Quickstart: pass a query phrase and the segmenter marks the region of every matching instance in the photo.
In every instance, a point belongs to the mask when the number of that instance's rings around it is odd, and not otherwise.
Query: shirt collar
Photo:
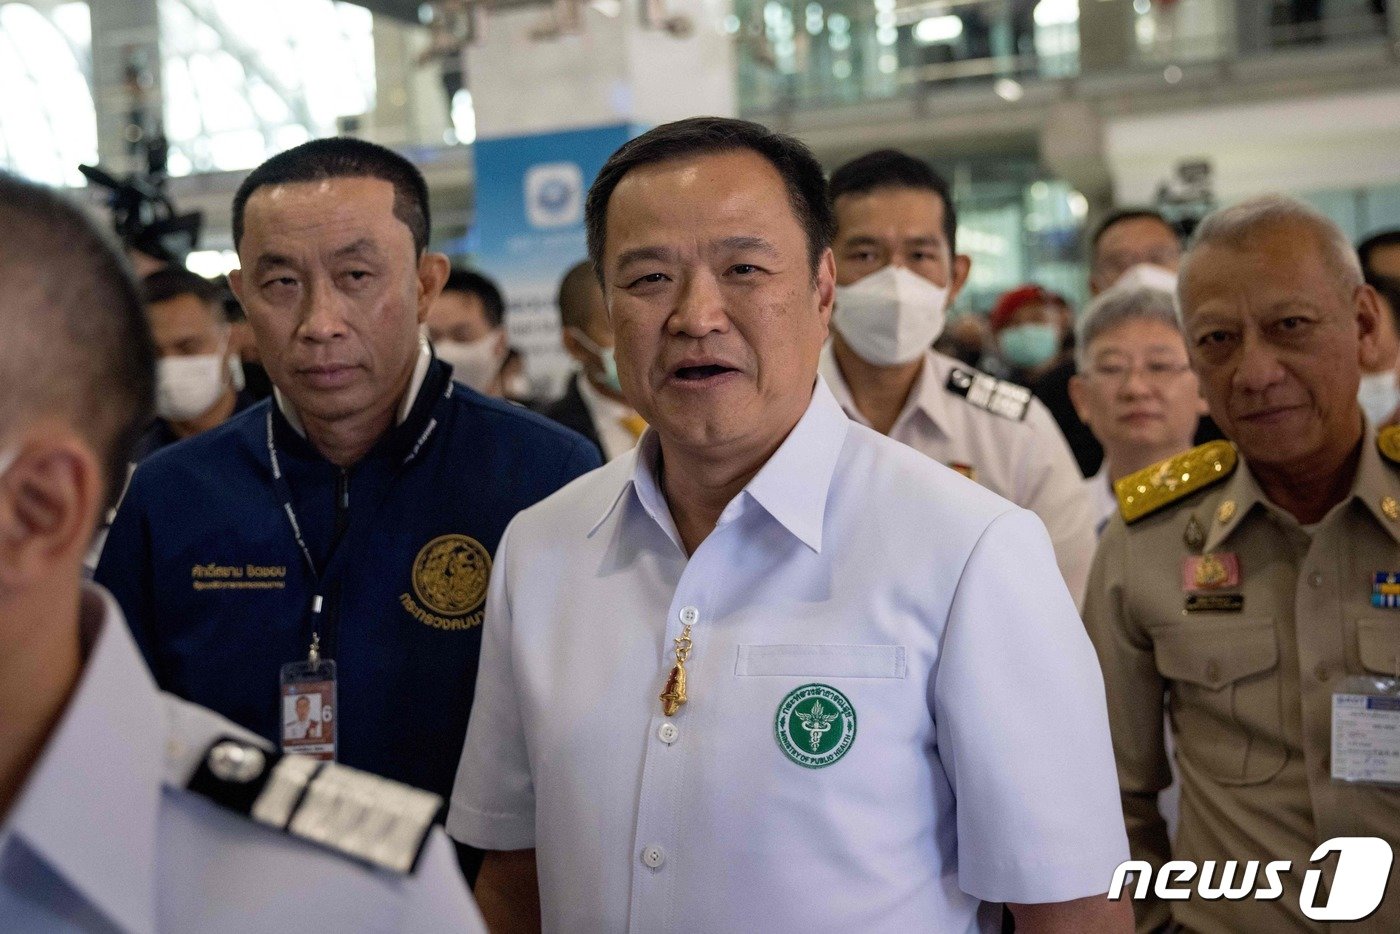
[[[785,440],[742,491],[760,505],[769,515],[814,552],[821,553],[827,496],[850,423],[825,380],[819,375],[807,410]],[[593,535],[631,490],[644,510],[679,547],[679,537],[656,475],[661,453],[660,437],[649,427],[635,449],[614,462],[626,479],[588,534]]]
[[[1368,426],[1364,434],[1357,471],[1350,494],[1330,510],[1320,524],[1327,523],[1354,500],[1359,502],[1396,541],[1400,544],[1400,521],[1390,519],[1385,513],[1383,502],[1388,498],[1392,501],[1392,510],[1400,509],[1400,479],[1395,470],[1383,461],[1377,447],[1374,431]],[[1242,523],[1246,515],[1256,506],[1267,509],[1296,524],[1296,520],[1269,502],[1242,457],[1239,467],[1227,482],[1218,501],[1205,542],[1204,551],[1216,551]]]
[[[1362,450],[1352,494],[1372,515],[1377,523],[1387,531],[1396,542],[1400,544],[1400,520],[1393,519],[1385,513],[1387,500],[1393,514],[1400,515],[1400,479],[1396,466],[1385,461],[1379,452],[1374,431],[1368,426],[1364,437]]]
[[[432,353],[426,341],[420,341],[420,348],[408,389],[400,403],[396,423],[400,425],[407,421],[428,374],[432,359]],[[292,429],[305,439],[305,429],[296,411],[280,390],[274,385],[273,392],[277,407]]]
[[[13,835],[22,841],[95,908],[125,930],[154,930],[156,845],[165,756],[166,717],[160,694],[138,653],[117,604],[104,589],[88,583],[82,595],[81,624],[86,660],[75,692],[28,780],[6,826],[0,829],[0,846]]]
[[[629,406],[603,394],[594,386],[584,373],[580,372],[576,374],[576,382],[581,399],[596,423],[606,421],[612,423],[619,423],[624,419],[635,414],[634,410]]]
[[[946,373],[937,354],[930,350],[923,354],[921,367],[909,395],[891,431],[891,436],[916,413],[921,413],[942,430],[945,417],[946,393],[943,383]],[[834,398],[850,419],[869,428],[869,422],[859,410],[834,354],[831,342],[823,348],[819,366],[820,374],[826,381]]]

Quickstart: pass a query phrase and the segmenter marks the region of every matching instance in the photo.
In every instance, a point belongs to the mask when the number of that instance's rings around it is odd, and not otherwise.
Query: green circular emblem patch
[[[832,765],[844,756],[854,742],[856,731],[856,712],[847,698],[836,689],[824,684],[813,683],[799,687],[788,694],[778,706],[775,724],[776,739],[781,749],[793,762],[808,768],[820,768]]]

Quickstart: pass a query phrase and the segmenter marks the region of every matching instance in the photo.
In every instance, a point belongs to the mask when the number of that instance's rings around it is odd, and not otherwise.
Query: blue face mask
[[[1058,353],[1061,341],[1059,328],[1053,324],[1038,323],[1013,326],[1004,330],[999,337],[1001,354],[1005,362],[1015,367],[1025,369],[1034,368],[1052,359]]]
[[[601,370],[597,375],[598,382],[612,391],[621,394],[621,389],[615,355],[615,347],[602,348],[594,342],[578,328],[569,329],[576,340],[598,359]]]

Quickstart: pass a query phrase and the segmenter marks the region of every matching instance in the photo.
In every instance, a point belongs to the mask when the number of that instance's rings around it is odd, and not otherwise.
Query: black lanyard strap
[[[281,469],[274,436],[274,422],[271,404],[269,406],[266,419],[266,440],[273,481],[278,495],[282,502],[282,508],[289,521],[295,541],[301,552],[314,584],[318,587],[320,575],[300,527],[293,504],[291,487]],[[318,602],[321,596],[317,594]]]

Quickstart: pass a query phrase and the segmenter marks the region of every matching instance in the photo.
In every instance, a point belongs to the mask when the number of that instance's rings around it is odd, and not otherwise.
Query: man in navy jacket
[[[218,428],[155,454],[137,470],[112,528],[95,578],[115,594],[161,687],[219,711],[274,741],[280,740],[282,666],[316,657],[335,661],[337,692],[332,712],[339,761],[445,795],[451,787],[474,692],[487,580],[499,537],[514,515],[600,463],[595,446],[539,416],[457,384],[419,338],[419,327],[448,273],[447,258],[429,251],[427,190],[417,169],[394,153],[360,140],[328,139],[305,144],[269,160],[251,174],[234,199],[234,235],[242,266],[230,280],[248,316],[277,393]]]

